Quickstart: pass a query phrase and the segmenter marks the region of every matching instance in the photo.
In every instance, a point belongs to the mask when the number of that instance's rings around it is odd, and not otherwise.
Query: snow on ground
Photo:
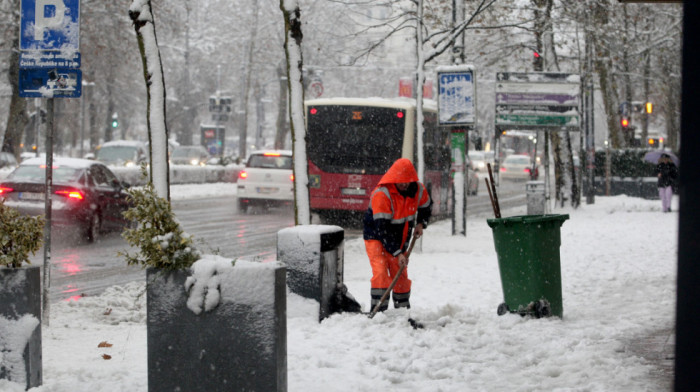
[[[467,237],[451,236],[450,222],[439,222],[428,227],[420,248],[411,257],[409,276],[413,279],[412,310],[389,310],[372,318],[356,314],[336,314],[318,324],[318,303],[290,293],[287,298],[288,336],[288,391],[309,392],[356,391],[647,391],[669,390],[667,385],[652,374],[655,366],[627,349],[632,342],[674,325],[678,213],[661,213],[660,202],[619,196],[595,198],[595,204],[554,210],[571,215],[561,228],[561,264],[564,318],[537,319],[511,314],[498,316],[495,311],[503,296],[491,229],[486,225],[486,216],[468,219]],[[144,282],[112,287],[102,295],[51,305],[51,326],[43,328],[43,384],[30,392],[147,391],[147,372]],[[345,243],[345,283],[364,309],[369,311],[369,281],[371,272],[361,239],[353,239]],[[173,187],[173,199],[197,196],[195,190]],[[0,391],[21,392],[23,387],[0,380]],[[425,323],[425,329],[414,330],[407,321],[409,316]],[[503,216],[524,215],[524,208],[504,212]],[[113,346],[97,348],[104,340]]]

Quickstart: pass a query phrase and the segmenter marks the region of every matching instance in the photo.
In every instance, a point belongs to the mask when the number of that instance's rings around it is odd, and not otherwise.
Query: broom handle
[[[495,184],[493,179],[493,175],[490,163],[487,163],[488,173],[489,171],[489,176],[491,184],[491,190],[493,194],[493,199],[495,207],[495,212],[496,218],[501,218],[499,201],[498,200]]]

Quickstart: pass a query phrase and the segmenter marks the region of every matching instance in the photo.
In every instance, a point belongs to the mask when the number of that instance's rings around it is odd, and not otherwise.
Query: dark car
[[[77,229],[90,242],[94,242],[102,231],[120,230],[129,223],[122,214],[129,206],[125,190],[129,185],[119,180],[104,164],[91,160],[71,158],[57,158],[53,160],[52,181],[52,225],[57,226],[66,226]],[[24,161],[0,183],[0,198],[5,199],[5,205],[15,208],[22,214],[37,216],[45,213],[45,175],[46,171],[45,158],[33,158]]]

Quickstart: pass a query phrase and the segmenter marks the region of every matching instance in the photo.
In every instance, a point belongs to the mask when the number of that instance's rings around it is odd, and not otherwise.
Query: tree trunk
[[[17,37],[13,42],[13,48],[9,62],[9,80],[12,91],[12,95],[6,130],[2,146],[2,151],[11,153],[16,156],[17,161],[20,161],[21,148],[20,148],[23,132],[29,121],[26,111],[27,107],[25,99],[19,97],[19,88],[18,84],[19,80],[19,25],[17,25],[15,37]]]
[[[279,97],[278,112],[276,126],[275,149],[283,149],[284,147],[286,136],[289,130],[287,122],[287,111],[289,107],[288,99],[287,80],[286,71],[282,63],[277,69],[277,73],[279,80]]]
[[[166,122],[166,98],[165,83],[162,64],[156,36],[156,32],[150,0],[146,0],[141,9],[135,8],[129,10],[129,16],[134,24],[143,66],[143,72],[147,90],[147,124],[149,141],[150,163],[149,169],[150,179],[157,194],[161,197],[170,200],[169,187],[168,140],[168,132]]]
[[[252,0],[253,4],[252,5],[254,17],[254,22],[251,28],[252,28],[248,49],[245,74],[245,78],[242,105],[242,122],[239,139],[239,155],[243,160],[247,155],[248,115],[248,109],[251,86],[253,67],[253,61],[258,21],[259,8],[257,0]],[[260,146],[255,147],[260,148]]]
[[[302,42],[303,36],[301,26],[301,12],[297,2],[286,0],[280,0],[280,8],[283,12],[285,23],[285,38],[284,45],[287,62],[287,83],[290,100],[289,108],[291,137],[294,162],[295,224],[300,225],[309,225],[311,221],[309,205],[308,174],[308,164],[306,150],[306,131],[304,117],[304,104]]]
[[[549,135],[553,153],[555,184],[555,199],[563,206],[565,198],[563,192],[565,181],[563,166],[561,156],[561,139],[560,134],[556,131],[547,131],[546,134]]]

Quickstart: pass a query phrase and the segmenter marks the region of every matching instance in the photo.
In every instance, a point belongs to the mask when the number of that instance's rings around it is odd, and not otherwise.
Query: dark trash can
[[[554,316],[563,317],[560,258],[559,250],[561,243],[560,228],[565,220],[570,219],[568,214],[552,214],[548,215],[535,215],[517,216],[505,218],[487,219],[488,225],[492,228],[505,302],[498,306],[498,314],[502,315],[508,312],[534,315],[538,317]]]

